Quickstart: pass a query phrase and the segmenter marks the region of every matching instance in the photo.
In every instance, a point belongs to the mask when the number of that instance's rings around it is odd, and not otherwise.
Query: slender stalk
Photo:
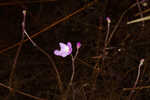
[[[46,100],[48,99],[43,99],[32,95],[18,90],[15,90],[16,93],[29,97],[36,100]],[[0,86],[6,88],[10,90],[14,90],[14,88],[12,88],[2,83],[0,83]]]
[[[107,22],[107,33],[105,38],[103,51],[102,62],[103,67],[104,65],[104,61],[105,57],[107,54],[106,49],[108,45],[109,40],[108,39],[110,38],[108,38],[110,35],[110,25],[111,21],[109,17],[106,18]]]
[[[57,79],[58,81],[58,86],[61,93],[63,92],[63,87],[62,82],[60,76],[60,75],[57,68],[55,63],[51,56],[43,49],[36,44],[30,37],[26,31],[25,29],[24,32],[27,37],[33,45],[35,47],[46,56],[47,56],[49,61],[50,61],[52,65],[54,70],[55,70]]]
[[[128,11],[130,9],[131,9],[137,5],[137,2],[133,4],[128,8],[124,11],[120,17],[120,18],[113,29],[110,35],[108,41],[108,45],[110,43],[112,38],[114,34],[118,28],[124,16]],[[138,2],[140,3],[144,2],[142,1]]]
[[[138,72],[136,80],[134,84],[133,88],[136,88],[136,86],[138,83],[138,82],[140,75],[140,69],[144,62],[144,59],[142,59],[141,58],[140,63],[138,67]],[[130,100],[132,96],[132,94],[136,91],[134,89],[132,90],[131,91],[129,95],[129,99],[127,100]]]
[[[30,35],[31,39],[36,37],[42,33],[49,30],[55,26],[67,20],[73,16],[83,11],[87,8],[93,5],[97,2],[99,1],[97,0],[96,0],[89,2],[89,3],[82,7],[73,12],[62,18],[56,21],[42,29],[38,32],[33,34],[31,37]],[[14,48],[18,46],[19,46],[20,42],[20,41],[12,45],[7,47],[0,50],[0,54]],[[28,41],[29,39],[28,38],[23,41],[24,43]]]
[[[108,38],[110,34],[110,24],[111,22],[109,17],[105,18],[107,19],[107,33],[105,39],[103,52],[104,53],[103,56],[104,54],[103,60],[106,54],[106,49],[108,45]]]
[[[13,87],[14,73],[15,75],[16,66],[19,55],[20,54],[23,43],[24,39],[24,36],[25,24],[26,12],[23,11],[23,15],[22,26],[22,38],[20,44],[20,45],[17,50],[16,55],[14,59],[14,61],[12,67],[12,68],[9,79],[9,86],[12,87]],[[10,92],[15,92],[11,89],[10,87]]]
[[[62,98],[62,100],[67,100],[68,92],[70,91],[73,81],[75,73],[75,61],[79,51],[79,48],[77,48],[77,50],[74,56],[72,55],[71,54],[72,64],[72,74],[67,88]]]
[[[38,3],[42,3],[53,2],[57,0],[34,0],[32,1],[23,1],[9,2],[2,2],[1,1],[0,6],[11,6],[16,5],[27,4]]]
[[[146,89],[150,88],[150,86],[140,86],[142,87],[130,88],[123,88],[123,91],[128,91],[135,90],[139,90]]]
[[[107,32],[105,40],[105,45],[107,46],[108,37],[110,33],[110,24],[111,22],[109,18],[107,16],[106,20],[107,18]]]
[[[150,16],[148,16],[140,18],[127,22],[127,24],[130,24],[139,22],[143,21],[150,20]]]
[[[142,12],[141,6],[140,5],[139,0],[135,0],[137,1],[137,5],[140,13],[141,11]],[[141,18],[143,18],[143,14],[141,13],[140,14]],[[144,19],[142,25],[144,28]]]
[[[58,86],[61,93],[63,92],[63,85],[61,80],[60,75],[57,68],[55,63],[51,56],[43,49],[40,47],[36,45],[36,48],[46,56],[47,56],[49,61],[50,61],[52,65],[54,70],[55,70],[57,79],[58,81]]]
[[[77,49],[76,53],[74,57],[71,55],[72,61],[72,73],[71,78],[69,84],[71,86],[74,78],[75,70],[75,60],[78,54],[79,49],[77,47]]]
[[[30,37],[26,31],[26,29],[24,32],[27,37],[33,45],[34,46],[36,47],[37,45]]]
[[[73,56],[71,54],[72,62],[72,74],[70,79],[69,86],[73,85],[72,84],[73,78],[74,80],[75,68],[75,63],[74,65],[75,60]]]

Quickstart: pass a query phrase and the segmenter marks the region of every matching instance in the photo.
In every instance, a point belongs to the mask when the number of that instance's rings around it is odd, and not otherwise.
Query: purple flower
[[[54,54],[57,56],[60,56],[64,58],[65,57],[71,54],[72,52],[72,46],[71,42],[69,42],[66,44],[65,44],[61,42],[59,43],[60,49],[61,50],[54,50]]]

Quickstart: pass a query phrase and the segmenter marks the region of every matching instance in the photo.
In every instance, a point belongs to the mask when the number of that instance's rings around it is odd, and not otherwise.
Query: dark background
[[[79,51],[75,64],[76,70],[72,89],[69,93],[68,100],[127,100],[130,91],[123,91],[123,88],[132,88],[136,79],[138,71],[138,66],[141,59],[144,58],[145,60],[144,64],[141,68],[141,74],[137,86],[148,86],[150,83],[150,39],[150,21],[145,21],[145,26],[143,27],[141,22],[129,25],[125,24],[129,21],[141,17],[139,16],[135,16],[139,11],[138,7],[136,6],[128,10],[126,14],[124,15],[122,20],[114,34],[108,47],[114,49],[108,49],[104,62],[102,59],[96,59],[92,58],[103,54],[104,42],[107,31],[107,24],[106,17],[110,17],[111,21],[110,32],[111,33],[125,10],[129,8],[131,5],[136,3],[136,0],[99,0],[96,3],[64,21],[58,24],[32,39],[51,56],[55,62],[62,80],[65,89],[67,86],[72,72],[71,57],[67,56],[66,58],[58,57],[53,54],[54,49],[59,48],[59,42],[67,43],[69,40],[73,46],[73,56],[76,51],[76,42],[80,41],[82,45]],[[17,3],[22,0],[1,0],[0,5],[0,51],[20,41],[22,34],[21,25],[23,16],[22,13],[23,8],[27,10],[26,23],[26,30],[30,36],[36,33],[55,22],[81,8],[91,2],[93,0],[61,0],[41,2],[32,2],[33,0],[25,0],[29,3]],[[61,94],[58,88],[56,76],[55,72],[51,64],[45,55],[44,55],[28,41],[29,42],[24,43],[17,61],[13,84],[16,89],[34,96],[51,100],[61,100]],[[14,59],[16,55],[17,47],[16,47],[0,53],[0,83],[9,86],[9,79]],[[16,93],[12,95],[7,88],[0,86],[0,100],[33,100],[33,98]],[[132,96],[134,100],[149,100],[150,94],[150,88],[135,91]],[[148,5],[145,7],[141,5],[143,11],[150,8],[149,0],[147,0]],[[144,16],[148,16],[149,12],[143,14]],[[98,63],[98,68],[94,67]],[[6,2],[8,4],[2,4]]]

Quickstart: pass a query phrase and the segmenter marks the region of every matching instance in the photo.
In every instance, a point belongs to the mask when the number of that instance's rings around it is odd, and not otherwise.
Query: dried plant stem
[[[150,8],[146,9],[144,11],[136,13],[135,16],[139,16],[142,12],[142,14],[150,12]]]
[[[72,62],[72,74],[70,79],[69,86],[72,86],[73,78],[74,80],[75,68],[75,63],[74,65],[75,61],[75,60],[71,54]]]
[[[74,57],[71,55],[72,61],[72,73],[71,78],[69,84],[71,86],[74,78],[75,70],[75,60],[77,56],[79,50],[78,48]]]
[[[123,91],[128,91],[135,90],[139,90],[146,89],[150,88],[150,86],[140,86],[142,87],[130,88],[123,88]]]
[[[1,1],[0,6],[9,6],[23,4],[28,4],[35,3],[39,3],[52,2],[57,1],[55,0],[36,0],[32,1],[24,1],[10,2],[2,2]]]
[[[27,37],[33,45],[35,47],[42,53],[46,56],[48,57],[48,59],[51,63],[56,73],[56,75],[58,82],[59,89],[62,94],[63,91],[63,87],[62,82],[60,76],[60,75],[57,68],[55,63],[51,56],[43,49],[36,44],[30,37],[26,31],[25,29],[24,32]]]
[[[12,87],[13,87],[13,83],[15,71],[18,58],[21,51],[22,45],[23,45],[24,37],[25,23],[26,12],[23,12],[23,16],[22,27],[22,38],[20,44],[20,45],[17,50],[16,55],[14,59],[14,61],[12,67],[12,68],[9,79],[9,86]],[[10,89],[10,93],[13,93],[15,91],[11,90]]]
[[[111,33],[109,33],[110,35],[109,38],[107,38],[105,40],[107,39],[107,42],[105,42],[105,45],[108,45],[111,42],[111,40],[115,32],[116,32],[117,29],[117,30],[125,14],[128,12],[128,10],[134,8],[137,5],[137,2],[133,4],[130,7],[125,10],[120,17],[118,21],[113,29]],[[102,55],[96,56],[96,57],[93,57],[97,59],[102,59],[103,57]],[[139,3],[142,3],[143,1],[141,1]],[[0,50],[0,53],[1,53],[1,50]],[[107,30],[107,32],[109,31]],[[107,37],[107,36],[106,36]],[[103,49],[104,50],[104,49]]]
[[[54,70],[55,70],[58,83],[58,86],[61,93],[63,92],[63,85],[61,80],[60,75],[57,68],[55,63],[51,56],[43,49],[40,47],[36,45],[36,48],[46,56],[47,56],[52,65]]]
[[[36,47],[37,45],[30,37],[26,31],[26,29],[24,32],[27,37],[33,45],[34,46]]]
[[[104,59],[107,54],[106,51],[106,49],[108,45],[108,38],[110,34],[110,21],[107,20],[107,32],[104,43],[103,54],[102,61],[103,59],[103,66],[104,64]],[[110,19],[109,18],[109,20],[110,20]]]
[[[32,95],[18,90],[16,88],[15,92],[22,95],[29,97],[36,100],[46,100],[48,99],[43,99]],[[14,88],[12,88],[8,86],[7,86],[4,84],[0,83],[0,86],[6,88],[10,90],[14,90]]]
[[[141,58],[140,63],[138,67],[138,72],[136,80],[134,84],[133,88],[136,88],[136,86],[138,83],[138,82],[140,75],[140,71],[141,73],[140,69],[144,62],[144,59],[142,59]],[[132,96],[132,94],[136,91],[134,89],[132,90],[131,91],[129,95],[129,99],[127,100],[130,100]]]
[[[127,22],[127,24],[130,24],[139,22],[143,21],[150,20],[150,16],[145,16],[147,17],[140,18]]]
[[[110,32],[110,23],[108,23],[107,26],[107,32],[105,40],[105,47],[107,47],[107,43]]]
[[[98,0],[93,0],[95,1],[92,1],[86,5],[79,9],[70,14],[69,14],[66,16],[54,22],[50,25],[49,25],[38,32],[33,34],[31,37],[30,35],[31,39],[36,37],[42,33],[48,30],[50,30],[50,29],[58,24],[60,24],[60,23],[65,21],[72,17],[73,16],[83,11],[87,8],[95,4]],[[20,42],[18,42],[8,47],[1,50],[0,49],[0,53],[2,53],[14,48],[20,45]],[[24,43],[28,41],[30,39],[26,39],[23,41]]]
[[[77,50],[75,54],[75,56],[71,55],[72,63],[72,73],[69,83],[65,92],[62,97],[62,100],[67,100],[68,93],[70,90],[72,86],[73,81],[75,73],[75,61],[79,51],[79,48],[77,48]]]
[[[118,28],[124,16],[128,11],[130,9],[134,8],[137,4],[137,2],[131,5],[131,6],[124,11],[120,17],[120,18],[115,26],[112,31],[108,40],[108,43],[106,44],[109,44],[114,34]],[[142,1],[138,2],[140,3],[144,2]]]
[[[141,6],[140,5],[139,0],[137,0],[137,5],[140,13],[141,11],[142,12]],[[143,18],[143,14],[141,13],[140,14],[141,18]],[[142,25],[144,28],[144,19]]]

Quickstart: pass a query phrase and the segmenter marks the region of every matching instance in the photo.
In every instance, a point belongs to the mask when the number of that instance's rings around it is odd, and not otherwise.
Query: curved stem
[[[78,52],[79,49],[78,48],[74,57],[71,55],[72,61],[72,73],[71,78],[69,83],[70,87],[72,84],[73,78],[74,80],[75,68],[75,60],[77,56]]]
[[[57,68],[55,63],[51,56],[43,49],[36,44],[30,37],[24,28],[24,32],[27,37],[33,45],[34,46],[41,52],[46,56],[47,56],[50,62],[51,62],[54,69],[56,73],[57,81],[58,79],[58,86],[61,93],[63,92],[63,87],[62,82],[60,76],[60,75]]]
[[[73,78],[74,80],[75,68],[75,63],[74,65],[75,60],[73,56],[71,54],[72,62],[72,74],[70,79],[69,86],[73,85],[72,84]]]
[[[12,87],[13,87],[14,74],[15,74],[16,67],[17,61],[21,51],[24,39],[24,35],[25,25],[26,17],[26,13],[27,12],[23,11],[23,15],[22,26],[22,38],[16,53],[16,57],[15,55],[14,61],[12,67],[12,68],[9,79],[9,86]]]

